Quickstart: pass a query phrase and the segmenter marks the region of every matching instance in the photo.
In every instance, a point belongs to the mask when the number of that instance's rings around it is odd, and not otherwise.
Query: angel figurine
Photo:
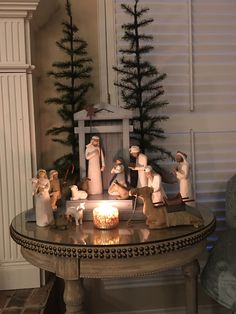
[[[52,208],[51,208],[49,191],[50,187],[50,183],[48,179],[46,171],[43,169],[39,169],[36,177],[32,179],[32,183],[34,199],[35,203],[36,221],[36,224],[41,227],[47,226],[48,225],[52,223],[54,219],[53,214]]]

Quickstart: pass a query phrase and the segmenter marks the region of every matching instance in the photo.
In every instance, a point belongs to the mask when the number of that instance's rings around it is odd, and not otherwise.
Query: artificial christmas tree
[[[80,38],[78,28],[73,22],[70,0],[66,0],[65,7],[68,19],[62,22],[63,30],[62,28],[63,37],[55,43],[63,53],[65,57],[63,61],[54,62],[51,67],[55,68],[47,74],[54,79],[54,85],[58,96],[46,100],[46,103],[51,104],[56,104],[59,108],[58,113],[64,123],[65,124],[59,127],[54,127],[48,130],[47,134],[53,136],[52,140],[58,142],[71,148],[71,152],[65,154],[54,162],[54,167],[59,171],[62,176],[67,176],[69,173],[68,169],[73,169],[74,176],[78,176],[79,169],[78,164],[78,158],[79,154],[78,149],[78,141],[77,136],[74,132],[74,113],[75,113],[84,109],[86,105],[86,99],[85,97],[88,91],[93,85],[89,80],[91,76],[92,67],[91,66],[92,59],[88,57],[87,48],[87,42]]]
[[[153,37],[142,32],[143,28],[153,22],[153,19],[143,17],[147,13],[149,8],[139,8],[139,0],[134,0],[133,8],[125,3],[120,5],[128,15],[132,18],[131,22],[121,25],[124,32],[122,39],[128,43],[128,48],[118,50],[123,55],[120,59],[120,65],[112,67],[118,74],[118,81],[114,84],[119,87],[121,91],[121,95],[125,109],[131,109],[135,112],[133,120],[134,130],[131,137],[135,144],[139,145],[142,151],[146,153],[154,153],[150,159],[155,168],[156,161],[166,156],[171,156],[171,153],[167,151],[156,142],[161,139],[165,138],[163,129],[159,126],[160,122],[169,119],[164,115],[158,115],[156,111],[169,103],[159,98],[165,93],[161,84],[167,74],[160,74],[155,66],[148,61],[148,55],[154,48],[149,44]]]

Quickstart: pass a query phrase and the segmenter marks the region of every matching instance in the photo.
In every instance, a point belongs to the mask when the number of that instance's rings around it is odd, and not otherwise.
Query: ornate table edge
[[[66,258],[89,259],[126,259],[144,256],[162,255],[169,252],[173,252],[192,247],[205,239],[214,231],[216,223],[215,217],[205,228],[201,228],[195,232],[180,238],[167,240],[160,243],[154,241],[154,242],[145,243],[114,246],[98,247],[100,246],[85,246],[58,244],[51,244],[46,242],[34,240],[23,236],[14,230],[12,223],[10,226],[10,234],[13,240],[19,245],[25,249],[49,256],[54,256]]]

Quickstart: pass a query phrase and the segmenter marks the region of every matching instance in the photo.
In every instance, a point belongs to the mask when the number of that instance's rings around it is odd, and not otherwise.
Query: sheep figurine
[[[85,203],[81,203],[77,206],[73,206],[67,207],[65,215],[68,220],[70,220],[70,218],[74,218],[75,220],[76,225],[82,225],[83,219],[83,212],[85,209]]]
[[[70,187],[72,195],[73,196],[69,199],[72,200],[82,200],[87,198],[88,196],[87,192],[82,190],[79,190],[77,185],[74,185],[70,186]]]

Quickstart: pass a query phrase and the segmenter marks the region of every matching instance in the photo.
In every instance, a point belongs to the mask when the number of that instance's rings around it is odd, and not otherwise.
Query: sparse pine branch
[[[75,173],[79,174],[78,161],[78,141],[77,136],[74,132],[74,113],[78,111],[83,110],[86,105],[86,94],[94,85],[90,82],[92,69],[92,59],[88,56],[87,49],[88,43],[80,37],[78,28],[73,22],[72,10],[70,0],[66,0],[65,9],[66,17],[62,22],[62,37],[56,41],[56,46],[63,52],[63,59],[52,63],[52,70],[48,71],[48,76],[52,79],[55,89],[55,96],[49,98],[44,101],[48,104],[54,104],[58,106],[58,114],[64,123],[65,125],[58,127],[53,127],[48,130],[46,134],[51,135],[53,141],[71,148],[71,153],[64,155],[55,161],[55,166],[63,176],[69,164],[69,165],[73,163],[76,167]]]
[[[133,122],[134,130],[131,136],[132,142],[138,144],[144,152],[159,152],[159,156],[165,154],[165,150],[159,146],[158,141],[165,138],[164,131],[161,124],[168,119],[168,116],[163,114],[158,115],[157,111],[169,103],[162,98],[164,93],[162,82],[166,77],[166,73],[159,73],[157,67],[150,62],[150,53],[154,48],[152,44],[153,36],[145,32],[145,27],[153,23],[153,19],[149,17],[145,16],[149,9],[140,7],[141,0],[133,0],[133,5],[123,4],[120,6],[129,17],[129,21],[123,24],[122,28],[124,32],[122,39],[127,45],[123,48],[119,50],[121,57],[119,61],[119,65],[112,67],[118,74],[118,79],[114,84],[121,90],[121,98],[124,104],[123,106],[127,109],[133,110],[134,114]],[[170,156],[168,151],[165,156]]]

